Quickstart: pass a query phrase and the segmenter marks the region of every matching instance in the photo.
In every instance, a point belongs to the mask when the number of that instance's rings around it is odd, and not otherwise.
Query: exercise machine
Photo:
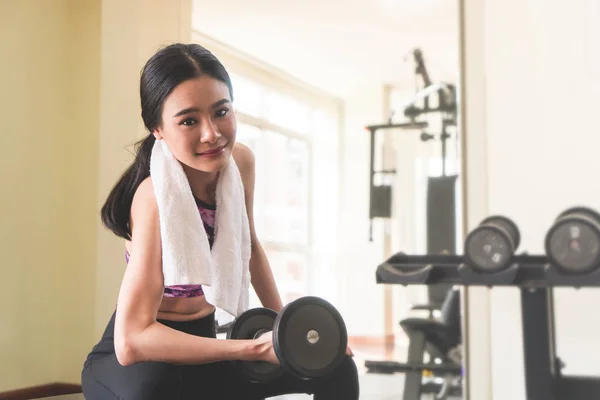
[[[451,396],[462,396],[462,351],[460,305],[460,291],[456,288],[452,288],[447,295],[439,311],[441,315],[441,319],[432,318],[431,313],[429,318],[408,318],[400,321],[400,325],[409,338],[409,344],[406,364],[392,361],[366,361],[365,366],[369,373],[387,374],[400,373],[405,373],[404,390],[404,400],[419,400],[422,394],[436,394],[436,399],[441,400]],[[427,307],[415,307],[422,310]],[[427,356],[429,362],[423,362]]]
[[[456,126],[457,116],[457,98],[456,89],[453,84],[442,82],[433,82],[427,70],[421,49],[417,48],[412,51],[415,63],[415,75],[421,78],[423,86],[407,103],[402,106],[402,111],[407,120],[403,122],[393,122],[393,113],[385,123],[365,126],[365,128],[370,134],[370,201],[369,209],[370,227],[369,237],[372,242],[372,221],[377,218],[391,218],[392,212],[392,188],[390,184],[376,184],[375,176],[387,176],[396,174],[395,169],[376,169],[375,154],[375,145],[378,132],[385,130],[421,131],[420,139],[425,142],[435,139],[435,135],[423,131],[430,125],[427,121],[421,118],[431,114],[435,114],[441,116],[441,131],[439,138],[441,145],[442,169],[442,177],[446,177],[447,142],[452,136],[448,129]],[[431,106],[430,100],[437,99],[437,106]]]
[[[524,350],[526,394],[527,400],[582,400],[600,398],[600,377],[588,377],[569,376],[562,373],[563,364],[556,353],[553,294],[553,287],[600,287],[600,215],[595,211],[585,207],[573,207],[561,213],[547,233],[545,240],[545,254],[534,255],[514,253],[517,243],[514,223],[503,224],[501,218],[484,221],[470,233],[465,242],[465,255],[409,255],[397,252],[376,268],[376,282],[380,284],[425,285],[444,283],[455,285],[496,287],[501,286],[520,287],[522,315],[522,330]]]

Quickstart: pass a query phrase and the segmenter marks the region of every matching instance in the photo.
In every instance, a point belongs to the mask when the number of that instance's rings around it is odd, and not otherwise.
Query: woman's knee
[[[359,388],[359,383],[358,370],[355,362],[352,357],[346,357],[334,374],[335,376],[332,381],[333,385],[338,387],[348,397],[341,397],[349,399],[358,398]]]
[[[341,363],[336,372],[336,375],[340,375],[347,379],[354,379],[358,380],[358,370],[355,362],[353,358],[346,356],[343,362]]]
[[[339,399],[348,400],[358,400],[359,396],[359,383],[357,365],[351,357],[346,357],[336,370],[331,375],[324,379],[315,381],[312,392],[315,400],[335,400]]]

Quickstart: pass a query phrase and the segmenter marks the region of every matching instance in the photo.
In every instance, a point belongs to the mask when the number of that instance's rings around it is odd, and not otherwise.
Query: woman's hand
[[[274,350],[273,345],[272,330],[263,334],[258,338],[253,340],[256,342],[257,360],[269,362],[275,364],[280,364]]]
[[[269,362],[275,364],[280,364],[280,363],[275,353],[273,345],[272,330],[261,335],[259,338],[255,339],[256,359],[260,361],[264,361]],[[350,357],[354,357],[354,353],[348,345],[345,354]]]

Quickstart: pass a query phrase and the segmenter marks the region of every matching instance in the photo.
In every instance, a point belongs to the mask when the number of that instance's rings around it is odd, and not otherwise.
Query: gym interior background
[[[427,190],[430,177],[455,174],[456,251],[461,252],[464,235],[488,215],[503,214],[517,222],[521,235],[520,251],[542,253],[544,235],[560,211],[577,204],[600,209],[600,185],[593,178],[598,140],[595,116],[600,92],[600,6],[598,0],[577,0],[569,3],[534,0],[461,0],[324,2],[306,1],[299,3],[187,0],[122,1],[114,0],[1,0],[2,87],[0,102],[3,117],[1,223],[2,274],[0,348],[0,398],[14,395],[14,390],[56,383],[77,384],[84,357],[97,339],[114,307],[124,266],[122,243],[101,227],[98,214],[101,201],[132,156],[127,150],[142,134],[137,85],[141,66],[156,47],[171,41],[196,41],[212,49],[232,72],[239,101],[240,139],[254,148],[258,160],[257,224],[285,300],[312,293],[334,303],[344,316],[359,363],[370,357],[403,361],[409,342],[398,321],[417,314],[410,306],[429,302],[427,286],[377,285],[374,271],[387,257],[396,252],[427,253]],[[465,374],[464,399],[526,399],[521,303],[517,287],[461,287]],[[405,107],[424,86],[423,73],[416,73],[416,48],[421,50],[430,79],[457,87],[457,127],[450,127],[443,172],[438,114],[425,115],[431,140],[421,140],[422,129],[389,129],[378,132],[375,150],[376,169],[395,169],[395,174],[377,174],[376,184],[391,187],[391,217],[371,219],[371,137],[367,126],[406,121]],[[600,317],[593,311],[600,292],[593,288],[555,288],[554,293],[556,344],[566,374],[600,376],[597,360]]]

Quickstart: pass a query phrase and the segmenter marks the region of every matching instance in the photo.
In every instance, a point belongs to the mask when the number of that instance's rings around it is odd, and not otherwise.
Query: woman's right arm
[[[131,227],[132,231],[131,256],[121,284],[116,313],[114,339],[116,355],[120,364],[127,365],[145,361],[160,361],[172,363],[197,364],[228,360],[249,360],[272,359],[270,344],[263,341],[251,340],[227,340],[194,336],[176,330],[157,322],[156,318],[163,294],[163,277],[161,265],[162,256],[158,210],[151,179],[147,178],[140,185],[134,197],[131,212]]]

